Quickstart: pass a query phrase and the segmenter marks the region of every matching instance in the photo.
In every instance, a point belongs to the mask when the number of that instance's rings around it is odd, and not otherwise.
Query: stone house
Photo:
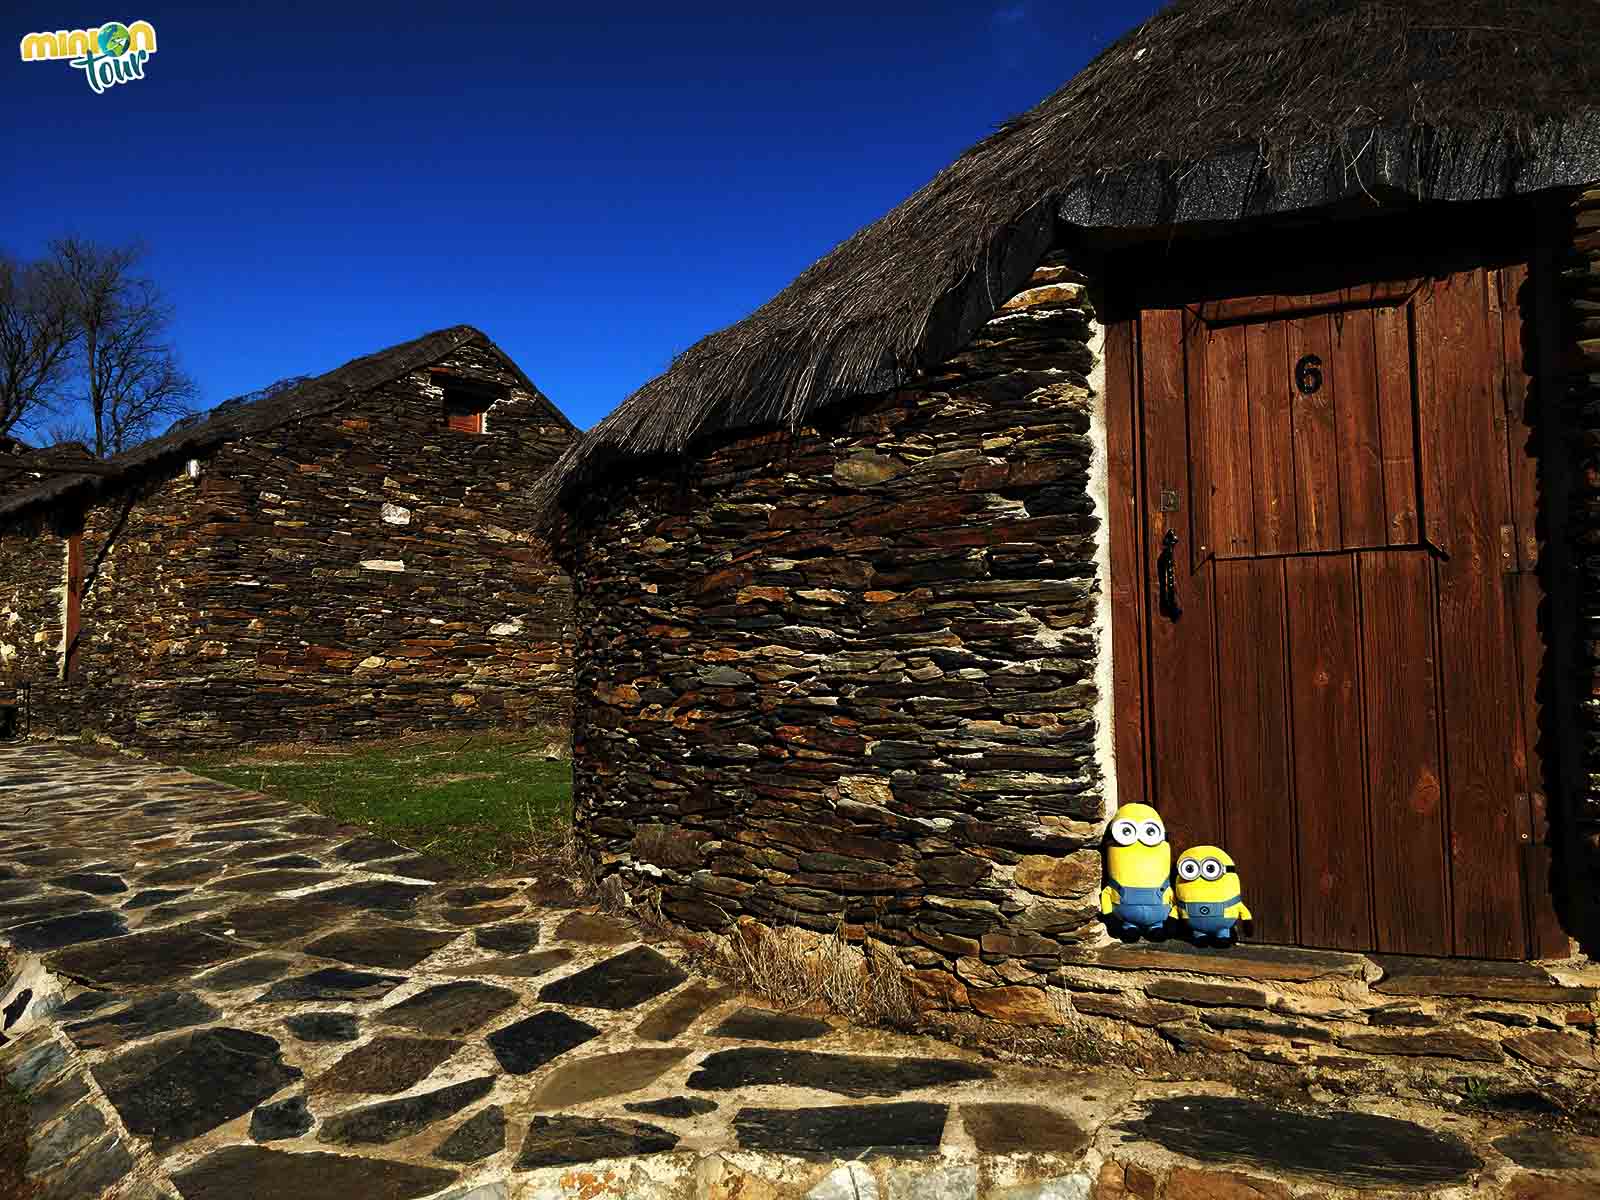
[[[365,356],[322,375],[232,402],[104,463],[52,467],[0,496],[0,669],[5,685],[30,682],[35,730],[97,732],[129,744],[199,746],[270,740],[370,737],[397,731],[562,722],[570,715],[572,620],[570,584],[532,532],[527,478],[548,466],[573,438],[573,426],[508,356],[478,330],[459,325]]]
[[[1393,1055],[1568,1066],[1593,1059],[1595,907],[1600,871],[1600,725],[1593,648],[1600,636],[1600,341],[1600,189],[1600,29],[1557,1],[1505,7],[1483,0],[1189,0],[1133,30],[1042,103],[972,148],[897,208],[832,251],[751,316],[695,345],[567,451],[540,488],[545,522],[574,580],[579,635],[574,728],[578,838],[598,872],[690,927],[724,931],[745,920],[873,939],[894,949],[928,1005],[1047,1025],[1069,1008],[1116,1039],[1355,1070]],[[1231,952],[1112,939],[1097,908],[1108,815],[1130,801],[1156,805],[1175,848],[1214,843],[1232,852],[1255,918],[1249,944]]]

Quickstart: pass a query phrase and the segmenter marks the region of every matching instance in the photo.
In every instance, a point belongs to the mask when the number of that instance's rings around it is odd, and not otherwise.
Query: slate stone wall
[[[35,727],[67,733],[88,728],[134,745],[224,745],[244,741],[368,737],[414,729],[468,729],[570,719],[572,633],[571,586],[531,531],[526,486],[563,448],[571,433],[483,344],[471,343],[436,365],[456,376],[497,382],[511,391],[488,412],[485,435],[454,432],[445,427],[442,390],[427,369],[361,395],[334,412],[224,445],[202,461],[197,480],[177,461],[164,474],[98,497],[82,514],[85,570],[80,668],[77,678],[60,681],[63,549],[59,531],[76,514],[63,508],[25,518],[0,532],[0,648],[6,684],[25,678],[34,682]]]
[[[40,679],[43,673],[58,671],[61,645],[66,542],[46,513],[33,513],[0,536],[0,679],[9,688],[19,679]]]
[[[580,671],[575,728],[577,836],[602,874],[659,890],[666,915],[691,927],[721,929],[743,914],[776,924],[871,934],[893,944],[933,997],[970,985],[1030,1005],[1044,999],[1036,985],[1064,946],[1095,934],[1104,790],[1095,754],[1096,520],[1088,495],[1095,319],[1080,276],[1048,259],[1024,291],[933,376],[797,431],[740,436],[659,472],[588,497],[572,528]]]

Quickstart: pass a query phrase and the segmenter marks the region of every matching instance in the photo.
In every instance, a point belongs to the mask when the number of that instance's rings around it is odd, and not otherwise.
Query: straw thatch
[[[1055,94],[972,148],[892,212],[837,247],[751,316],[695,344],[572,447],[537,485],[547,518],[611,463],[682,452],[698,437],[746,427],[794,427],[829,401],[889,387],[953,353],[1018,288],[1063,224],[1082,227],[1151,227],[1198,221],[1226,221],[1323,205],[1363,193],[1442,201],[1496,198],[1600,178],[1600,23],[1594,0],[1179,0],[1115,43]]]
[[[266,394],[254,401],[249,396],[225,402],[198,421],[179,421],[167,433],[100,463],[93,474],[57,474],[0,500],[0,518],[67,497],[115,487],[118,482],[143,475],[172,462],[198,456],[225,443],[338,409],[350,399],[437,361],[471,341],[494,345],[482,332],[466,324],[433,332],[351,361],[320,376],[302,379],[287,387],[262,389]],[[524,388],[570,430],[571,424],[508,356],[500,355]]]

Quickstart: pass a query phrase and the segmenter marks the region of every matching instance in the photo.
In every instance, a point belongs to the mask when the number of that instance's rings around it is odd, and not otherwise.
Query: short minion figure
[[[1101,892],[1101,914],[1117,919],[1126,929],[1149,932],[1163,928],[1173,905],[1171,852],[1164,824],[1155,809],[1143,804],[1125,804],[1117,810],[1108,829],[1109,843],[1106,858],[1107,885]]]
[[[1199,846],[1186,849],[1177,860],[1176,899],[1170,915],[1184,920],[1196,938],[1210,937],[1222,944],[1233,940],[1236,922],[1251,919],[1253,915],[1242,900],[1241,886],[1233,859],[1222,849],[1212,846]]]

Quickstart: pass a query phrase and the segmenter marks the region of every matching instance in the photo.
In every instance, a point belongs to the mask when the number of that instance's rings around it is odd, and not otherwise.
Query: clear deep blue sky
[[[694,340],[747,314],[835,244],[892,207],[995,125],[1041,99],[1158,4],[1081,2],[907,3],[895,0],[774,4],[284,3],[242,6],[137,4],[133,8],[29,0],[3,6],[6,47],[0,74],[0,117],[9,147],[0,181],[0,246],[29,257],[66,232],[106,242],[141,240],[150,248],[149,268],[177,308],[176,343],[206,406],[289,374],[311,374],[434,328],[465,321],[488,331],[580,427],[589,427]],[[19,61],[22,33],[148,19],[160,41],[142,79],[95,94],[67,64]]]

